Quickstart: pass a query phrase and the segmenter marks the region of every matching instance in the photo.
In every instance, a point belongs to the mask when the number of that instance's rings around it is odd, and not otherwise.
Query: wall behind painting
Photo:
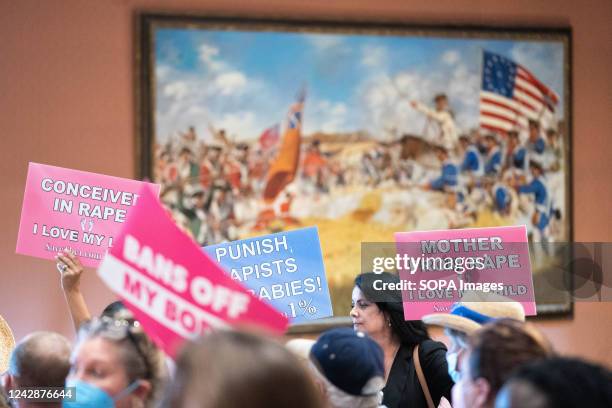
[[[18,1],[0,0],[0,128],[2,144],[0,150],[2,196],[0,210],[3,230],[0,239],[0,313],[9,321],[18,338],[34,330],[56,330],[70,336],[71,328],[59,287],[58,274],[51,263],[14,254],[27,162],[34,161],[124,177],[134,177],[134,58],[133,33],[134,17],[137,10],[162,10],[208,14],[264,16],[284,15],[315,19],[320,18],[445,23],[506,24],[532,26],[561,25],[573,27],[574,135],[573,163],[575,238],[579,241],[612,241],[612,218],[609,204],[612,200],[612,160],[608,159],[612,152],[612,83],[607,72],[612,63],[612,3],[608,0],[548,0],[486,1],[465,0],[421,1],[395,0],[308,0],[195,1],[79,0],[53,1],[22,0]],[[578,303],[573,319],[538,320],[537,324],[547,333],[560,351],[580,355],[612,364],[612,303]],[[88,270],[82,286],[92,311],[97,314],[113,297],[96,278],[93,270]]]

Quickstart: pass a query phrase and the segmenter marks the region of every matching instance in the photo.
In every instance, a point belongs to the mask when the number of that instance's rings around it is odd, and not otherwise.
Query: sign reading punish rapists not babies
[[[231,278],[243,284],[257,297],[268,302],[291,319],[292,323],[303,323],[333,315],[317,227],[310,227],[288,231],[209,246],[203,249],[220,264]]]

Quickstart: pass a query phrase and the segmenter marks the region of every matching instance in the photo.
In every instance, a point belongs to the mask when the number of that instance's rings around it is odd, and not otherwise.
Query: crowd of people
[[[375,279],[398,284],[397,275],[365,273],[355,278],[350,313],[352,327],[330,329],[315,339],[294,339],[287,342],[241,329],[214,332],[186,343],[174,361],[160,350],[126,306],[119,301],[109,304],[99,316],[92,316],[79,286],[84,267],[75,255],[62,251],[57,257],[63,291],[76,334],[74,342],[55,332],[34,332],[13,346],[7,339],[2,346],[11,350],[8,367],[1,381],[0,407],[176,407],[231,408],[235,407],[424,408],[494,408],[612,407],[612,374],[607,367],[556,354],[547,338],[527,321],[521,304],[497,295],[484,299],[465,298],[445,313],[430,314],[417,321],[405,321],[401,292],[374,290]],[[291,201],[303,194],[324,195],[344,187],[411,188],[440,192],[451,210],[475,219],[483,207],[509,217],[528,212],[538,239],[546,239],[562,214],[547,174],[559,174],[563,167],[563,139],[555,129],[544,129],[544,136],[538,120],[529,120],[525,130],[460,133],[457,128],[445,94],[434,97],[435,109],[413,100],[412,107],[428,117],[428,127],[419,138],[407,135],[388,142],[367,141],[350,161],[342,150],[325,149],[322,142],[314,138],[303,144],[295,181],[283,190],[275,202],[272,216],[291,220]],[[160,196],[179,225],[202,245],[235,240],[245,228],[256,229],[262,221],[261,201],[266,187],[268,169],[278,153],[273,142],[237,143],[211,126],[212,139],[204,143],[193,127],[156,147],[154,180],[162,185]],[[45,402],[19,398],[17,390],[64,386],[75,391],[75,398]],[[430,338],[428,326],[443,326],[447,344]]]
[[[212,332],[185,344],[175,362],[158,349],[131,312],[119,301],[111,303],[99,316],[91,317],[79,285],[83,268],[76,256],[62,252],[57,259],[63,266],[61,284],[77,334],[74,345],[65,337],[53,332],[35,332],[21,339],[11,351],[8,368],[2,379],[0,407],[81,407],[264,408],[381,408],[416,407],[497,408],[612,407],[612,373],[608,368],[578,359],[557,355],[544,335],[527,321],[520,303],[500,298],[461,301],[447,312],[427,315],[420,321],[405,321],[400,291],[375,291],[373,281],[381,279],[387,283],[398,283],[397,275],[365,273],[355,278],[350,315],[354,326],[327,330],[315,340],[293,339],[284,344],[282,340],[238,329]],[[17,398],[15,392],[19,389],[63,386],[73,389],[75,398],[43,402]],[[443,326],[449,347],[429,337],[428,325]]]

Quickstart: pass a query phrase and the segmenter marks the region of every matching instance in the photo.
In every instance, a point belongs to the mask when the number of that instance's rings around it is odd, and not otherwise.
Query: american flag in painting
[[[526,130],[529,119],[537,120],[545,126],[554,126],[555,110],[559,100],[558,95],[546,86],[527,69],[507,58],[484,50],[481,91],[480,95],[480,126],[486,129],[504,133],[510,130]]]

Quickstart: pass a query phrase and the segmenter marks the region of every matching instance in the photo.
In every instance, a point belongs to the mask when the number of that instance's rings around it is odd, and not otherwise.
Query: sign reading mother
[[[17,253],[48,259],[52,259],[60,250],[69,250],[78,255],[86,266],[96,267],[107,251],[113,244],[113,238],[126,220],[138,200],[138,192],[143,184],[150,184],[155,192],[159,193],[159,186],[149,183],[29,162],[28,171],[16,249]]]

